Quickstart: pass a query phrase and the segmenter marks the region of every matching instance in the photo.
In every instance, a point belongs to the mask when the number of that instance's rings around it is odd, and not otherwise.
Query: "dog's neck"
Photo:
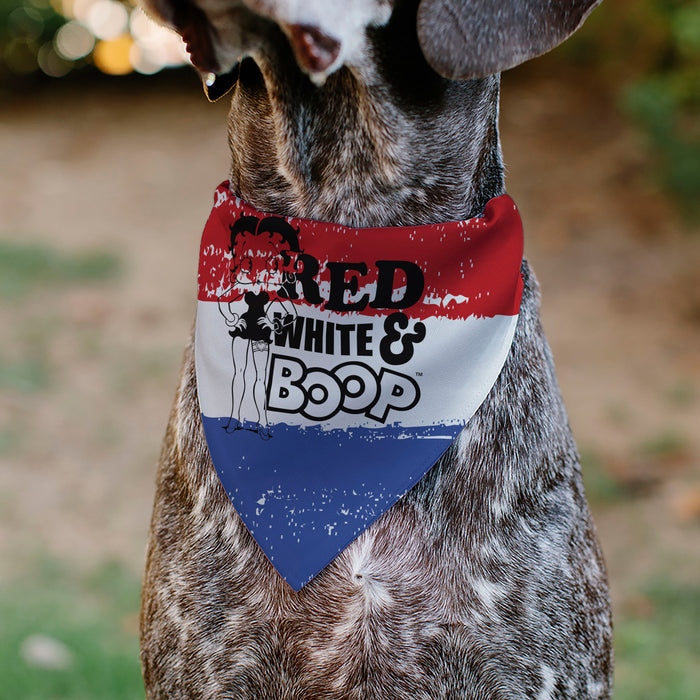
[[[244,60],[233,96],[229,122],[229,141],[232,153],[231,186],[235,193],[258,209],[279,215],[309,218],[358,227],[421,224],[465,219],[479,214],[488,200],[504,192],[503,171],[497,125],[499,82],[497,75],[481,80],[459,82],[443,80],[428,67],[414,42],[407,41],[400,17],[383,28],[372,31],[369,37],[370,52],[366,65],[332,73],[322,86],[313,85],[297,66],[286,42],[281,42],[261,60]]]

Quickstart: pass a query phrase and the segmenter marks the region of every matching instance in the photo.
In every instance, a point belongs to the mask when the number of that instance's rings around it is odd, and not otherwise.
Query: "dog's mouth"
[[[316,82],[323,80],[329,70],[337,60],[341,50],[340,42],[322,32],[316,27],[308,25],[291,25],[284,28],[298,63],[309,75]],[[206,72],[204,76],[204,85],[207,98],[212,102],[216,101],[228,93],[238,81],[240,73],[240,62],[226,73]]]
[[[206,96],[213,103],[225,95],[234,87],[238,80],[240,71],[240,63],[234,66],[229,72],[219,75],[210,71],[205,77],[204,85]]]
[[[229,92],[238,82],[240,61],[246,55],[251,56],[251,46],[247,40],[241,43],[240,59],[229,70],[231,54],[230,50],[221,51],[222,44],[230,43],[231,37],[226,36],[231,27],[224,23],[220,27],[213,24],[197,0],[167,0],[168,13],[161,12],[163,18],[175,28],[183,38],[193,66],[199,71],[203,79],[205,92],[210,101],[216,101]],[[317,23],[294,23],[297,13],[285,16],[269,8],[255,6],[247,10],[242,4],[234,18],[239,25],[238,34],[242,26],[249,35],[260,31],[261,36],[270,33],[269,23],[274,24],[286,37],[299,67],[315,84],[322,84],[330,73],[340,65],[343,43]],[[157,11],[160,7],[155,0],[144,0]],[[235,34],[235,43],[242,40]]]

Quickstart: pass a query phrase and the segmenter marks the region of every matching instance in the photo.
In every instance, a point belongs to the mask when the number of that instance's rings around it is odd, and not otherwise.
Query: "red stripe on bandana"
[[[522,291],[520,271],[523,249],[522,224],[515,204],[507,194],[488,201],[482,216],[464,221],[410,227],[351,228],[313,220],[277,217],[259,212],[232,194],[226,182],[217,188],[213,208],[203,233],[198,274],[198,300],[203,301],[231,301],[231,291],[242,268],[247,275],[283,275],[301,297],[293,302],[342,313],[353,312],[369,316],[384,315],[398,308],[413,318],[441,317],[451,319],[518,314]],[[231,251],[231,228],[238,221],[249,230],[245,234],[254,245],[243,250],[240,236],[236,251]],[[268,228],[275,229],[275,220],[286,222],[296,233],[297,242],[291,245],[277,234],[262,230]]]

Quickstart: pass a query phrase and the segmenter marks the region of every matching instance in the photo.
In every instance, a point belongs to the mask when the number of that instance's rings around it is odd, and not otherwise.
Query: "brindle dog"
[[[199,413],[191,342],[187,353],[161,456],[144,585],[141,630],[143,672],[148,698],[369,699],[609,698],[612,687],[611,614],[604,565],[582,486],[579,461],[540,322],[538,286],[529,266],[523,261],[524,296],[510,356],[489,395],[458,438],[429,474],[298,593],[293,591],[274,570],[243,525],[220,484],[209,457]],[[149,11],[181,33],[214,98],[234,86],[229,125],[232,190],[259,210],[357,227],[420,224],[464,219],[478,215],[488,200],[505,192],[498,123],[499,72],[552,48],[578,27],[597,0],[265,0],[145,0]]]

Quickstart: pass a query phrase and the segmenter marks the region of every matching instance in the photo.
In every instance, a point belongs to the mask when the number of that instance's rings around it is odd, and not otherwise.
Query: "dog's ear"
[[[511,68],[529,59],[549,51],[575,32],[587,16],[602,0],[421,0],[418,12],[418,37],[421,48],[428,62],[435,71],[444,77],[452,79],[464,79],[481,77]]]

